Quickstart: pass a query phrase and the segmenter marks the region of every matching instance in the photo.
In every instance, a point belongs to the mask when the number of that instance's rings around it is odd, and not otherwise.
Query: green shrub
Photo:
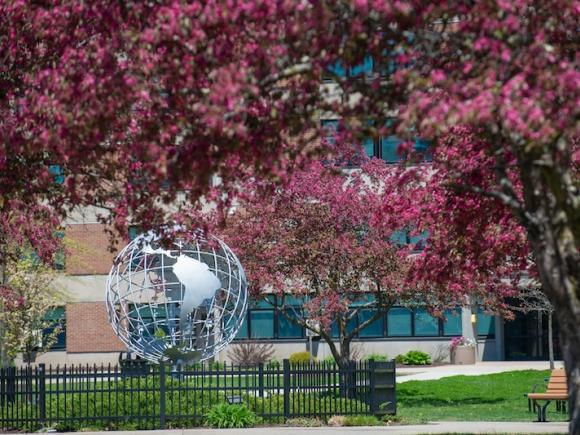
[[[289,360],[291,364],[301,364],[310,362],[311,356],[310,352],[306,351],[301,351],[303,352],[296,352],[290,355]],[[312,361],[316,361],[315,357]]]
[[[404,362],[405,354],[400,354],[395,357],[396,364],[404,364]]]
[[[406,353],[403,358],[403,364],[408,365],[429,365],[432,363],[430,355],[421,351],[413,350]]]
[[[155,429],[159,420],[153,416],[159,415],[160,397],[159,377],[140,378],[120,379],[116,381],[98,383],[92,386],[96,391],[95,395],[78,392],[86,388],[86,383],[67,381],[67,388],[75,392],[57,396],[51,393],[51,386],[47,385],[46,415],[48,424],[60,431],[77,431],[89,425],[96,430],[132,430]],[[226,402],[225,392],[208,390],[202,391],[192,388],[199,385],[199,379],[189,381],[181,380],[167,376],[166,381],[166,392],[165,396],[166,408],[176,415],[188,416],[194,409],[197,416],[167,420],[168,427],[190,427],[202,425],[202,415],[206,414],[213,405]],[[22,418],[35,422],[39,411],[36,403],[22,407],[20,403],[16,405]],[[23,422],[13,427],[13,429],[36,430],[33,424]],[[7,405],[7,413],[12,412],[11,405]],[[131,417],[137,415],[150,418]]]
[[[257,416],[244,405],[237,405],[222,403],[212,407],[207,414],[206,419],[206,423],[210,426],[216,428],[242,428],[253,427],[257,422]]]
[[[159,377],[152,378],[136,377],[107,382],[99,382],[89,386],[98,392],[88,395],[82,391],[87,385],[76,381],[67,382],[68,391],[66,395],[47,394],[46,406],[47,426],[63,431],[76,431],[90,426],[94,431],[156,429],[159,421],[160,394]],[[214,406],[227,403],[226,395],[232,395],[231,391],[201,390],[201,386],[211,382],[215,389],[217,377],[201,379],[198,375],[189,379],[166,376],[165,383],[166,387],[165,402],[167,413],[175,417],[167,417],[166,424],[168,428],[196,427],[204,424],[207,414]],[[290,413],[294,415],[314,415],[326,413],[330,410],[351,410],[362,413],[369,412],[369,405],[354,398],[350,399],[337,396],[338,392],[334,391],[304,393],[291,392],[289,400],[290,404]],[[242,399],[248,410],[259,416],[262,412],[268,416],[267,420],[272,423],[284,423],[284,398],[282,394],[273,394],[264,398],[242,393]],[[41,428],[35,422],[39,414],[38,403],[24,405],[17,403],[19,418],[29,420],[13,425],[12,430],[34,431]],[[12,405],[4,406],[5,415],[12,415]],[[54,386],[47,384],[47,391],[51,391]],[[220,385],[224,385],[224,379],[220,377]],[[335,383],[338,379],[332,379],[329,383]],[[276,413],[281,417],[273,417]]]
[[[347,415],[344,424],[346,426],[381,426],[385,424],[376,417],[377,416],[371,415]]]
[[[332,364],[336,363],[336,361],[333,355],[329,355],[323,359],[323,362],[328,364]]]
[[[367,355],[361,360],[365,361],[369,361],[371,360],[378,361],[382,362],[389,361],[388,356],[383,354],[376,353],[372,353]]]

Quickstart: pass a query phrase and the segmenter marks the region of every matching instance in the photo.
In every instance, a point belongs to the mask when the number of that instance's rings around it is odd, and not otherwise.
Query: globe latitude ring
[[[106,289],[106,301],[109,320],[116,334],[130,351],[152,362],[189,363],[209,359],[226,346],[236,335],[244,319],[248,304],[247,283],[244,271],[237,257],[224,242],[213,236],[203,237],[195,236],[191,242],[184,243],[175,239],[167,249],[161,247],[158,237],[149,233],[138,236],[119,253],[109,274]]]

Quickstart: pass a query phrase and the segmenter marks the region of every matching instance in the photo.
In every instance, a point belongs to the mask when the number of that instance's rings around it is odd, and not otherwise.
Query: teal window
[[[365,328],[359,331],[359,337],[382,337],[384,332],[383,331],[383,326],[384,316],[381,316]],[[358,314],[359,321],[359,325],[371,318],[377,311],[373,309],[361,309]]]
[[[385,137],[381,137],[379,141],[381,151],[381,155],[382,159],[389,163],[395,163],[401,161],[401,157],[398,153],[398,149],[399,145],[403,142],[399,137],[392,135]]]
[[[165,320],[167,319],[167,313],[165,305],[150,305],[146,304],[141,306],[135,305],[131,306],[128,317],[130,320],[130,327],[132,328],[138,325],[146,325],[145,330],[139,329],[130,331],[134,340],[139,340],[141,335],[147,335],[151,337],[155,336],[155,334],[160,333],[167,335],[169,334],[169,330],[165,324]]]
[[[274,338],[274,310],[250,310],[250,322],[251,338]]]
[[[60,165],[52,164],[54,165],[49,165],[49,172],[54,178],[55,183],[60,185],[64,184],[65,179],[64,172],[64,171]]]
[[[427,310],[423,308],[419,308],[415,310],[415,336],[439,336],[439,321],[436,317],[431,316]]]
[[[381,154],[381,158],[388,163],[396,163],[403,160],[404,156],[400,155],[398,151],[399,146],[403,141],[400,137],[393,135],[379,138],[379,143]],[[414,150],[422,155],[424,161],[432,161],[431,147],[431,141],[418,138],[415,141]]]
[[[432,160],[432,141],[431,141],[424,139],[418,138],[415,142],[415,149],[418,153],[422,154],[423,158],[424,161],[431,162]]]
[[[373,70],[374,64],[373,58],[369,55],[363,59],[363,62],[356,65],[350,68],[349,69],[349,76],[353,77],[372,74]]]
[[[342,62],[338,61],[335,62],[335,63],[329,66],[328,65],[328,70],[330,73],[339,77],[345,77],[346,75],[346,71]]]
[[[443,334],[446,336],[462,336],[462,323],[461,312],[460,308],[455,310],[446,310],[444,313],[446,320],[443,324]]]
[[[358,326],[357,320],[357,316],[355,314],[347,323],[347,334],[348,334],[354,331]]]
[[[363,141],[363,148],[366,155],[366,156],[370,157],[374,157],[375,155],[374,142],[372,138],[365,138]]]
[[[396,163],[403,160],[404,156],[399,154],[398,150],[399,146],[404,140],[396,135],[391,135],[378,138],[367,137],[362,140],[362,148],[367,157],[376,157],[381,158],[388,163]],[[321,125],[325,131],[325,140],[330,144],[334,144],[337,133],[341,128],[340,121],[336,119],[321,120]],[[415,138],[414,150],[423,156],[423,161],[432,161],[431,146],[431,141],[419,138]],[[391,127],[394,121],[391,119],[387,121],[387,126]],[[368,124],[373,124],[370,120]]]
[[[372,74],[374,67],[374,61],[371,55],[367,55],[361,62],[350,67],[345,67],[345,63],[339,60],[334,63],[327,68],[330,73],[337,76],[342,78],[347,77],[347,71],[348,73],[348,77],[359,77],[359,76]]]
[[[139,230],[137,226],[131,225],[133,226],[129,226],[128,231],[128,236],[130,241],[134,240],[139,234]]]
[[[43,339],[43,343],[46,343],[50,336],[54,333],[56,329],[60,327],[60,330],[56,336],[56,340],[51,347],[50,351],[66,350],[66,318],[65,307],[56,307],[47,311],[44,317],[45,321],[49,322],[48,327],[44,328],[42,332]]]
[[[480,308],[478,308],[477,315],[477,332],[478,336],[495,336],[495,316],[484,313],[486,312]]]
[[[429,233],[427,230],[424,231],[418,234],[412,235],[409,236],[409,244],[413,247],[413,251],[417,252],[423,250],[425,247],[426,240],[428,239]]]
[[[302,327],[296,323],[290,320],[284,315],[282,313],[278,313],[278,338],[302,338]],[[292,318],[296,318],[297,317],[292,310],[285,310],[286,314]]]
[[[400,246],[404,246],[409,243],[408,232],[405,230],[396,230],[390,237],[390,242],[394,244]]]
[[[347,321],[346,334],[350,334],[353,330],[357,328],[357,319],[355,315],[354,317]],[[337,322],[333,322],[331,328],[331,333],[333,338],[335,338],[339,337],[339,329],[338,324]]]
[[[335,138],[339,128],[339,120],[335,119],[332,120],[323,120],[322,119],[321,124],[325,131],[326,129],[326,134],[325,138],[328,143],[330,144],[334,144],[335,142]]]
[[[389,336],[412,336],[412,315],[411,311],[406,308],[400,307],[397,307],[389,309],[387,317],[387,331]]]
[[[407,229],[403,229],[394,232],[390,237],[390,241],[394,244],[400,246],[411,245],[413,251],[416,252],[423,250],[425,246],[426,240],[428,239],[429,233],[428,231],[424,231],[418,234],[411,235],[411,232]]]
[[[65,270],[66,266],[66,253],[63,245],[56,252],[54,256],[54,268],[57,270]],[[65,231],[56,231],[55,234],[62,244],[65,236]]]
[[[333,322],[331,326],[331,336],[334,338],[338,338],[339,336],[339,330],[337,322]]]
[[[248,317],[244,316],[242,323],[236,335],[235,339],[239,340],[243,340],[248,339],[248,323],[247,318]]]

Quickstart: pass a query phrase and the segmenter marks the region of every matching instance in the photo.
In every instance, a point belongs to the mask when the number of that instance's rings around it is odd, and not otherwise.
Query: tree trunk
[[[576,434],[580,433],[580,333],[578,326],[578,317],[569,317],[564,313],[558,313],[557,316],[559,324],[561,328],[560,334],[560,338],[562,342],[563,356],[568,382],[568,386],[570,397],[569,403],[570,415],[570,434]]]
[[[337,361],[340,367],[343,368],[347,368],[351,360],[350,355],[350,341],[347,341],[343,339],[340,344],[340,357],[338,361]]]
[[[340,382],[341,397],[353,398],[355,396],[356,388],[356,377],[352,367],[350,341],[351,340],[341,337],[340,350],[340,359],[338,363],[341,373]]]
[[[5,285],[7,281],[7,274],[6,270],[7,264],[7,250],[4,233],[0,232],[0,285]],[[6,347],[4,338],[5,334],[5,326],[4,322],[0,321],[0,368],[8,368],[11,362]],[[0,311],[3,310],[2,305],[0,305]]]
[[[554,307],[556,316],[560,329],[560,339],[562,346],[563,358],[568,381],[568,386],[570,397],[570,434],[580,434],[580,305],[579,288],[573,272],[569,270],[561,256],[557,254],[553,248],[537,242],[531,241],[535,253],[543,286]]]
[[[553,316],[551,310],[548,314],[548,341],[550,369],[552,370],[555,368],[554,357],[553,335]]]
[[[577,193],[571,185],[570,170],[555,163],[553,157],[544,155],[525,155],[520,162],[520,175],[523,185],[525,208],[528,217],[524,224],[526,228],[531,248],[534,254],[542,286],[554,308],[555,315],[560,327],[560,335],[570,398],[570,434],[580,434],[580,256],[578,250],[580,243],[580,208],[577,198]],[[545,161],[553,164],[540,164]]]

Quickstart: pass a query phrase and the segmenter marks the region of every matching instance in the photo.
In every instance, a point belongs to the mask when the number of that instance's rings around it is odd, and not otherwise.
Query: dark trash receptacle
[[[370,374],[370,392],[369,396],[371,411],[374,415],[382,416],[387,414],[396,415],[396,365],[394,360],[390,361],[376,361],[372,360],[369,362]]]

